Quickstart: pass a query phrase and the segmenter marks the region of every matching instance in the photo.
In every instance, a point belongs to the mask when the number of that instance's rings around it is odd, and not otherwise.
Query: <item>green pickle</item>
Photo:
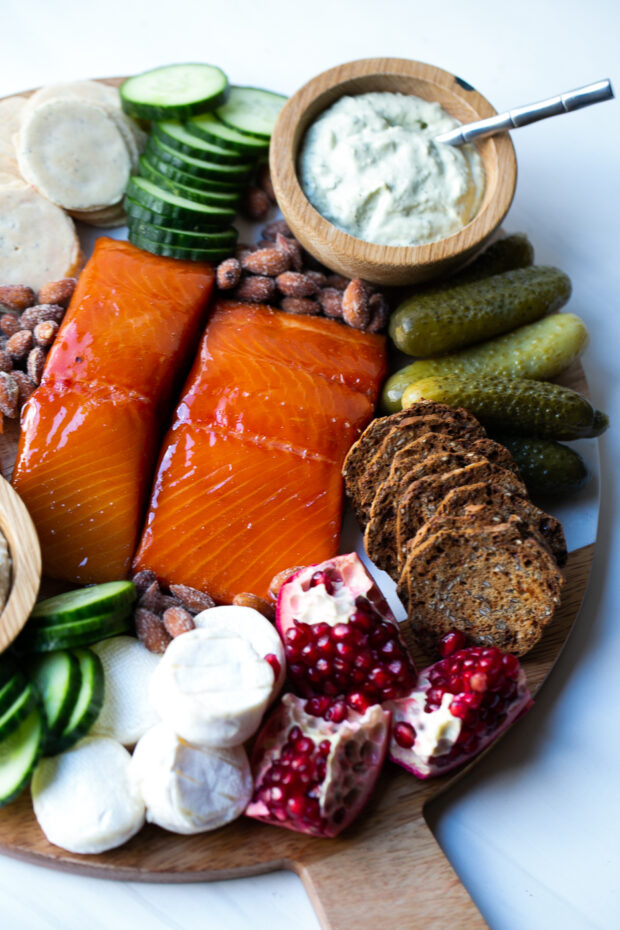
[[[582,488],[587,482],[590,476],[587,466],[577,451],[556,441],[526,437],[494,435],[494,438],[510,451],[518,467],[525,484],[532,495],[548,496],[572,493]]]
[[[556,384],[522,379],[497,377],[479,378],[468,378],[446,375],[425,378],[410,385],[403,393],[402,408],[424,399],[441,402],[454,407],[464,407],[490,429],[539,438],[566,440],[598,436],[609,426],[608,416],[594,408],[584,396],[568,388]]]
[[[541,266],[532,266],[508,271],[481,279],[415,294],[399,306],[390,319],[389,333],[397,348],[407,354],[424,358],[462,348],[530,323],[557,310],[567,302],[571,293],[571,281],[565,273],[556,268]]]
[[[443,375],[454,375],[468,377],[500,376],[541,380],[553,379],[580,357],[588,343],[588,331],[582,320],[574,314],[560,313],[549,316],[483,343],[441,357],[416,361],[398,371],[385,382],[382,395],[382,404],[389,413],[400,410],[402,395],[409,384],[427,377]]]

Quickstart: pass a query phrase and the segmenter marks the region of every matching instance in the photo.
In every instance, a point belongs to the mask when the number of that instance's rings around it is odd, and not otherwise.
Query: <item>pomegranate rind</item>
[[[321,837],[335,837],[352,823],[369,800],[387,755],[390,736],[391,712],[380,705],[373,705],[362,715],[350,710],[347,719],[340,724],[307,714],[304,709],[305,700],[287,692],[283,697],[265,723],[255,742],[250,762],[255,784],[254,797],[245,810],[246,816],[291,830]],[[315,795],[318,799],[321,823],[317,825],[275,815],[260,797],[266,774],[279,759],[293,727],[298,728],[317,745],[329,740],[330,746],[324,779]]]
[[[519,669],[516,696],[504,710],[498,723],[480,738],[474,751],[453,752],[461,727],[461,721],[454,717],[452,726],[449,720],[449,713],[443,713],[456,695],[450,695],[441,711],[440,725],[436,727],[437,719],[431,719],[437,711],[429,713],[425,711],[426,694],[432,686],[428,676],[433,666],[421,670],[416,688],[409,696],[392,701],[386,702],[384,706],[392,711],[392,725],[389,752],[389,759],[422,780],[450,772],[478,755],[505,732],[509,727],[533,705],[523,669]],[[394,737],[395,728],[402,723],[412,726],[415,732],[415,741],[410,748],[402,747]],[[429,738],[429,729],[439,737],[434,741]],[[434,748],[429,753],[428,746],[434,742]]]
[[[382,616],[386,620],[398,627],[396,620],[380,590],[356,553],[349,553],[334,557],[321,563],[305,567],[296,572],[281,586],[276,607],[276,626],[283,639],[287,631],[294,621],[297,600],[308,587],[311,579],[315,572],[327,569],[335,569],[341,576],[345,586],[349,591],[353,599],[358,596],[366,597]],[[316,623],[320,622],[321,618],[317,617]]]

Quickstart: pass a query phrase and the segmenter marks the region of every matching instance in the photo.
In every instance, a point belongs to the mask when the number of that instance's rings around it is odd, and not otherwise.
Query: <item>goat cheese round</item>
[[[478,212],[484,189],[484,172],[480,155],[472,145],[457,147],[436,142],[436,136],[460,124],[438,104],[412,95],[384,92],[342,97],[319,116],[307,131],[300,153],[298,171],[300,182],[308,199],[321,215],[343,231],[368,242],[393,246],[419,245],[447,237],[465,226]]]

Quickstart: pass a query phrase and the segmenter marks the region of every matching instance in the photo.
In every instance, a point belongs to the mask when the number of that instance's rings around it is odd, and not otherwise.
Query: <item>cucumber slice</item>
[[[188,133],[212,143],[236,151],[248,157],[259,157],[267,154],[269,147],[269,140],[262,138],[256,137],[239,132],[223,123],[211,113],[207,113],[191,118],[184,125]]]
[[[212,262],[219,261],[231,255],[231,247],[215,247],[206,249],[176,246],[142,237],[130,231],[129,241],[138,247],[153,254],[161,256],[185,260]]]
[[[100,616],[107,613],[113,613],[125,610],[128,615],[137,595],[135,585],[128,581],[118,581],[105,583],[74,590],[37,602],[29,618],[29,625],[35,624],[40,626],[71,622],[77,620]]]
[[[248,183],[245,179],[234,182],[222,181],[212,178],[203,178],[197,179],[195,175],[191,174],[160,158],[157,153],[155,145],[148,143],[142,156],[146,162],[167,177],[190,187],[195,187],[199,185],[201,189],[239,195]]]
[[[137,220],[146,222],[158,226],[166,227],[171,221],[170,216],[155,210],[146,207],[130,197],[125,196],[123,203],[124,209],[129,220]],[[214,226],[200,217],[177,217],[173,220],[175,227],[183,230],[192,231],[211,231],[221,227]]]
[[[153,135],[175,150],[199,159],[205,159],[211,162],[220,162],[224,164],[233,164],[244,163],[244,156],[237,151],[222,147],[188,132],[184,125],[177,121],[160,121],[153,124],[152,131]]]
[[[146,178],[162,188],[183,197],[200,203],[235,208],[240,198],[240,192],[212,191],[205,187],[191,186],[169,178],[150,163],[145,157],[141,156],[139,160],[138,172],[140,176]]]
[[[10,736],[0,742],[0,807],[15,799],[28,783],[42,751],[45,731],[43,717],[38,707],[34,706],[27,717],[23,720]]]
[[[252,87],[231,86],[226,102],[215,110],[215,115],[224,124],[237,131],[259,137],[270,138],[281,110],[287,101],[287,97],[270,91]]]
[[[252,163],[244,162],[232,165],[219,163],[185,154],[177,150],[158,137],[151,135],[147,145],[147,151],[151,152],[161,161],[167,162],[196,178],[202,178],[218,180],[228,183],[246,183],[254,167]]]
[[[27,686],[28,682],[24,674],[16,668],[14,673],[0,688],[0,717],[8,710],[17,698],[24,690]]]
[[[216,231],[200,232],[190,231],[159,226],[131,218],[129,222],[130,231],[137,236],[155,241],[181,247],[206,249],[213,248],[228,248],[232,250],[235,246],[238,234],[235,228],[231,227]]]
[[[227,207],[217,207],[206,204],[200,204],[161,188],[147,179],[133,175],[129,181],[126,191],[127,195],[148,208],[163,214],[172,220],[179,217],[198,221],[202,220],[204,225],[229,225],[235,218],[235,210]]]
[[[132,117],[148,120],[172,118],[186,119],[191,115],[211,110],[225,100],[228,92],[228,79],[220,68],[211,65],[195,63],[197,64],[178,64],[160,67],[137,75],[128,79],[121,85],[120,92],[122,109]]]
[[[0,740],[4,739],[17,729],[19,725],[28,715],[37,702],[35,690],[31,684],[27,683],[25,688],[21,691],[12,703],[0,718]]]
[[[104,614],[100,616],[43,626],[27,626],[18,641],[18,649],[23,652],[46,652],[88,645],[111,636],[129,631],[132,625],[131,610],[124,608],[117,612]]]
[[[58,735],[66,726],[79,694],[81,682],[80,664],[76,656],[69,651],[64,650],[49,653],[34,659],[27,665],[30,676],[37,688],[42,702],[45,720],[48,732],[51,736]]]
[[[53,739],[52,744],[53,753],[57,753],[69,748],[86,735],[100,713],[104,697],[104,674],[102,662],[99,657],[89,649],[76,649],[72,651],[80,664],[81,682],[77,698],[67,724],[59,736]]]

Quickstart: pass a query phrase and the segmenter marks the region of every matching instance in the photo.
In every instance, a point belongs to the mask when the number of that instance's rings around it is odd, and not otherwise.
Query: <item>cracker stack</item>
[[[424,650],[434,653],[442,636],[452,629],[461,629],[473,644],[493,645],[521,656],[535,645],[559,604],[563,577],[559,567],[566,562],[566,545],[560,523],[531,502],[509,451],[486,436],[484,429],[468,411],[425,400],[396,414],[373,421],[349,451],[343,469],[346,489],[364,533],[364,544],[371,559],[397,581],[399,595],[408,610],[412,632]]]

